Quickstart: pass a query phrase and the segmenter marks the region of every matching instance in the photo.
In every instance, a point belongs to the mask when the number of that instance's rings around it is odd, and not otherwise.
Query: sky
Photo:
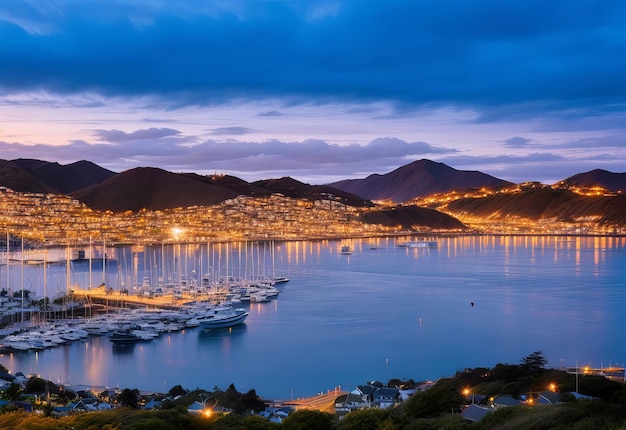
[[[289,176],[312,185],[387,173],[418,159],[430,159],[460,170],[477,170],[513,182],[538,181],[549,184],[597,168],[619,173],[626,171],[626,3],[622,0],[148,0],[7,0],[0,2],[0,159],[32,158],[65,164],[85,159],[118,173],[136,167],[158,167],[174,172],[227,173],[249,181]]]

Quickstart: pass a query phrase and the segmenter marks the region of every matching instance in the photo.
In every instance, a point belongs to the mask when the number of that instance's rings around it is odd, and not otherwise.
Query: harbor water
[[[143,283],[169,289],[181,284],[192,285],[201,279],[256,278],[280,274],[289,278],[277,299],[262,303],[241,304],[250,314],[243,325],[210,331],[194,328],[163,334],[160,338],[123,347],[113,346],[106,336],[96,336],[41,351],[10,352],[0,356],[0,363],[12,371],[39,375],[54,382],[99,387],[105,386],[163,392],[178,384],[187,389],[226,389],[231,383],[242,393],[254,388],[263,398],[282,399],[305,397],[337,388],[345,390],[372,380],[407,379],[434,380],[468,367],[491,367],[499,363],[517,363],[525,356],[540,349],[552,367],[625,365],[626,351],[624,340],[626,321],[626,237],[465,236],[436,239],[436,247],[401,247],[412,238],[355,239],[347,241],[309,241],[220,245],[165,245],[150,247],[111,247],[94,253],[112,259],[109,267],[87,270],[88,264],[63,264],[64,249],[46,256],[47,261],[59,261],[58,265],[23,264],[31,254],[25,252],[0,270],[0,285],[15,292],[23,286],[37,297],[62,293],[73,288],[90,288],[103,282],[118,294],[122,288],[131,292]]]

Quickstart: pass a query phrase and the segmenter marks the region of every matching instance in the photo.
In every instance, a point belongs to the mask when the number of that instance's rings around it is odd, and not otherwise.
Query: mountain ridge
[[[363,179],[349,179],[328,184],[329,186],[353,193],[372,200],[390,200],[396,203],[406,202],[415,198],[437,193],[447,192],[454,189],[484,187],[502,187],[514,184],[477,171],[464,171],[458,170],[444,164],[425,159],[421,159],[400,167],[386,174],[373,174]]]
[[[453,229],[459,227],[460,222],[457,218],[466,214],[483,217],[512,216],[538,220],[547,217],[562,219],[590,218],[605,223],[626,224],[621,193],[626,187],[626,173],[614,173],[599,169],[577,174],[563,180],[552,186],[540,186],[536,183],[520,186],[514,193],[515,184],[475,171],[461,171],[430,160],[417,160],[384,175],[374,174],[362,179],[352,179],[324,185],[309,185],[290,177],[259,180],[251,183],[230,175],[201,175],[194,173],[173,173],[163,169],[151,167],[139,167],[119,173],[112,172],[85,160],[67,165],[32,159],[19,159],[11,161],[0,160],[0,185],[20,192],[68,194],[95,210],[117,212],[170,209],[180,207],[216,205],[239,196],[262,197],[279,194],[296,199],[335,201],[358,208],[373,208],[372,200],[398,200],[417,195],[434,196],[438,193],[450,200],[445,194],[457,190],[457,196],[446,206],[424,203],[424,199],[412,197],[391,209],[381,206],[360,217],[365,222],[393,225],[394,221],[404,226],[424,225],[430,222],[439,227]],[[481,197],[461,197],[471,194],[472,189],[475,194],[484,194],[476,190],[491,190]],[[401,208],[417,204],[425,206],[417,210],[408,211]],[[83,184],[87,186],[65,193],[58,190],[76,188]],[[428,210],[439,210],[437,218]],[[602,199],[596,198],[606,193],[612,194]],[[553,191],[535,192],[543,188]]]

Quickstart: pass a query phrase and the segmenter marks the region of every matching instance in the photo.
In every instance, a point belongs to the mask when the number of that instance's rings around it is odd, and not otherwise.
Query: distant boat
[[[348,255],[352,254],[352,251],[350,246],[349,245],[345,245],[341,247],[341,254]]]
[[[438,246],[438,245],[437,241],[429,241],[422,240],[418,241],[410,241],[406,242],[403,246],[409,248],[434,248]]]

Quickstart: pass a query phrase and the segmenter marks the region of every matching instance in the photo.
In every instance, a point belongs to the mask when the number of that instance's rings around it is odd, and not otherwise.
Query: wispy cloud
[[[251,128],[234,126],[232,127],[222,127],[210,130],[208,135],[243,135],[253,133],[257,131]]]

